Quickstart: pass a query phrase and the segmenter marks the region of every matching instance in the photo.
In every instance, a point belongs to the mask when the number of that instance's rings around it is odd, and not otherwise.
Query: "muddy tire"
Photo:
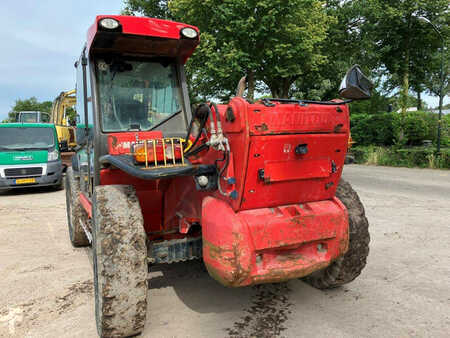
[[[86,222],[87,220],[87,216],[79,200],[80,187],[79,186],[79,180],[75,178],[72,168],[68,168],[66,174],[65,178],[66,198],[66,207],[68,224],[69,236],[71,242],[74,247],[81,247],[89,245],[89,241],[79,221]]]
[[[137,196],[133,187],[123,185],[95,186],[93,201],[93,255],[95,298],[95,308],[97,329],[100,337],[125,337],[138,334],[143,330],[146,318],[147,300],[147,278],[148,274],[146,236],[143,225],[143,218]]]
[[[310,275],[305,278],[306,282],[319,289],[324,289],[337,287],[343,285],[352,281],[359,276],[366,264],[366,259],[369,252],[369,247],[370,237],[368,229],[368,223],[363,206],[358,196],[349,183],[341,179],[336,192],[336,196],[347,208],[349,215],[349,246],[348,250],[344,256],[339,258],[326,268]]]

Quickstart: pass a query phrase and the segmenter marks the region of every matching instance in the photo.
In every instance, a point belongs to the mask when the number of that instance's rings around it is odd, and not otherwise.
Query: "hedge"
[[[437,131],[438,115],[434,113],[417,111],[418,112],[409,112],[405,114],[397,113],[359,114],[351,115],[351,131],[353,140],[359,145],[377,145],[381,146],[400,145],[422,145],[424,140],[429,140],[436,144],[437,138]],[[450,115],[443,115],[442,124],[441,145],[445,146],[450,146],[449,130],[450,130]]]

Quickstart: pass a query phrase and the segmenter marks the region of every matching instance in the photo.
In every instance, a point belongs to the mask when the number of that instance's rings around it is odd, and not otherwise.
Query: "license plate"
[[[23,179],[17,179],[15,180],[15,184],[24,184],[35,183],[36,181],[36,179],[34,178],[25,178]]]

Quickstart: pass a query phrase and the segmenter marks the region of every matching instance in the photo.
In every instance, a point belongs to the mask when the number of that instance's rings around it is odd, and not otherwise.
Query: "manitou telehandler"
[[[76,132],[79,149],[66,176],[67,211],[70,240],[75,247],[92,245],[94,273],[96,321],[99,335],[103,337],[129,336],[142,332],[146,319],[148,266],[202,258],[210,275],[225,286],[236,287],[302,278],[317,288],[332,288],[349,282],[358,276],[366,263],[369,240],[368,226],[363,207],[355,191],[341,177],[349,136],[349,100],[320,102],[300,100],[266,99],[252,103],[238,96],[225,105],[201,104],[192,112],[187,89],[184,65],[199,43],[198,29],[190,25],[151,18],[122,16],[98,16],[88,31],[87,41],[77,62],[77,112],[82,116]],[[355,65],[347,73],[340,90],[341,96],[348,99],[369,98],[372,85]]]

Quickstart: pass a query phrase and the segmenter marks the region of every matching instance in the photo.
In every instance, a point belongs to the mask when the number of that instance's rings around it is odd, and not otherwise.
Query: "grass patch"
[[[393,147],[371,146],[355,146],[350,151],[355,158],[355,163],[361,164],[404,167],[415,167],[437,169],[450,169],[450,148],[445,148],[441,149],[441,156],[436,155],[434,147],[417,147],[401,148]]]

